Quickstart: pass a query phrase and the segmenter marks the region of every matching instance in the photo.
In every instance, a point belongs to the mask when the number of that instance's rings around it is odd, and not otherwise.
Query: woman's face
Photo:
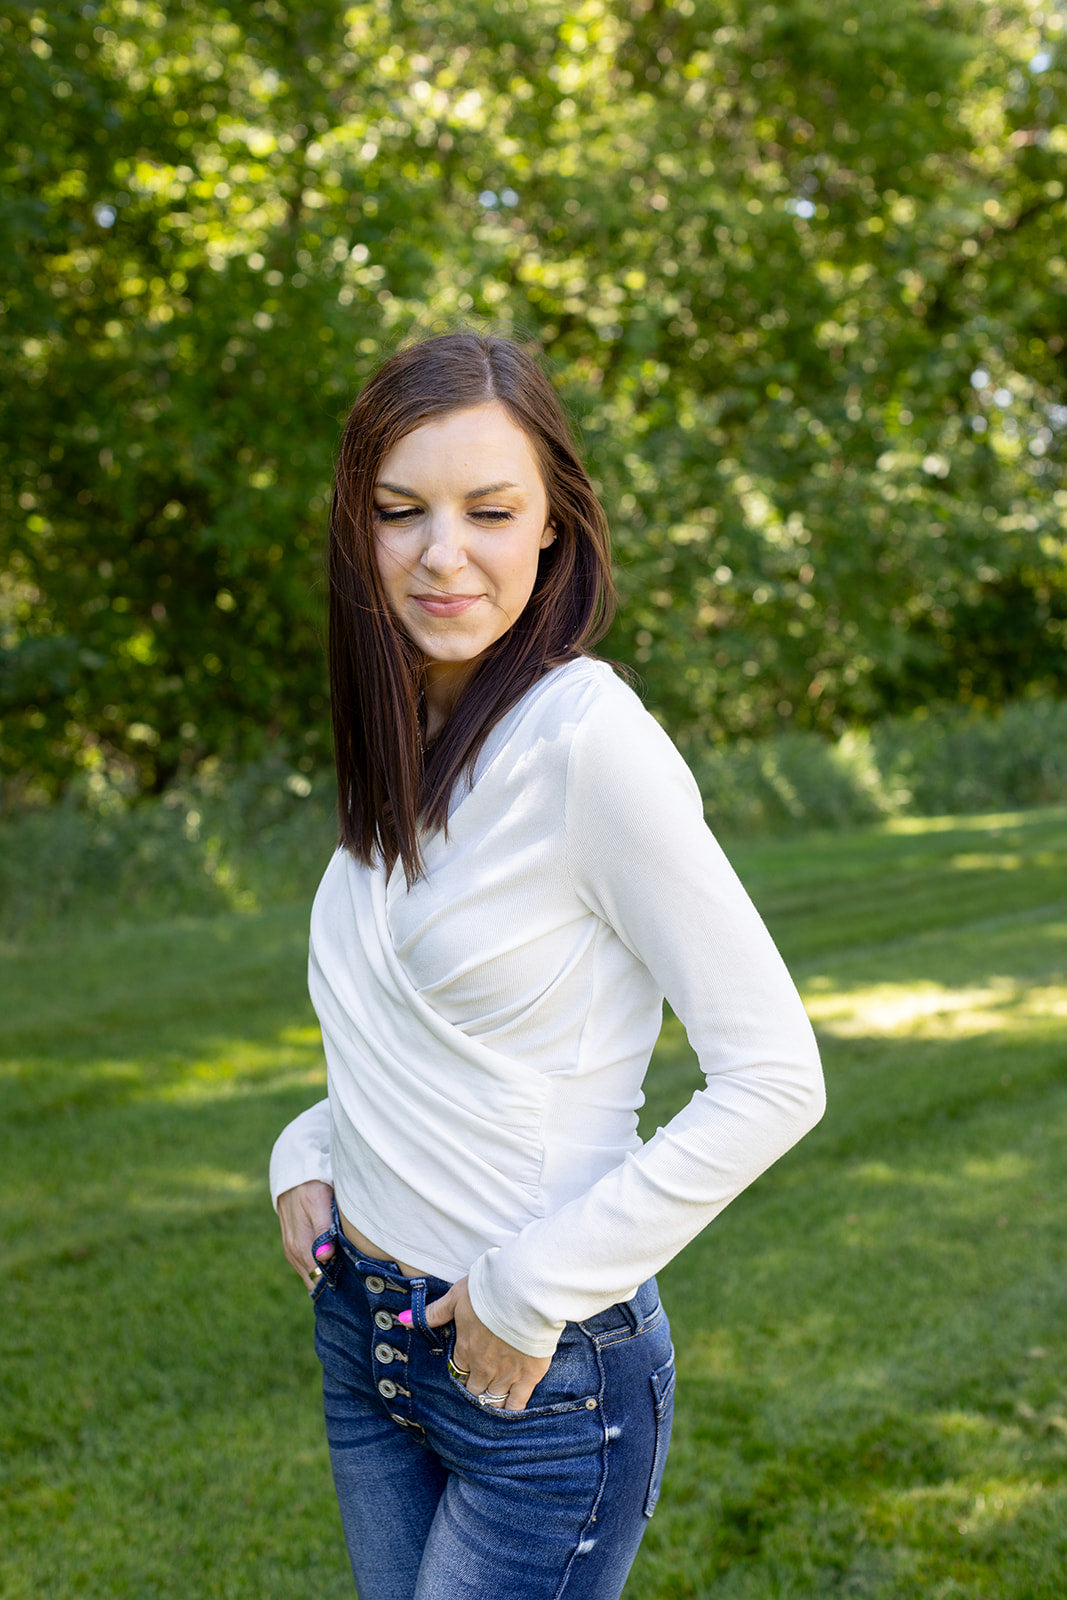
[[[547,493],[530,441],[499,404],[492,401],[424,424],[406,435],[382,461],[374,491],[376,556],[388,603],[401,628],[422,653],[427,666],[427,697],[431,708],[446,709],[477,659],[512,626],[527,605],[536,579],[539,554],[556,536],[548,521]]]

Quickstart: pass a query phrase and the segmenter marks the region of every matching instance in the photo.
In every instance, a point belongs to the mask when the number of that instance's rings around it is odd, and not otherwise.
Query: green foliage
[[[834,732],[930,702],[992,703],[1063,688],[1067,623],[1064,186],[1067,123],[1062,11],[1023,0],[910,0],[862,11],[855,0],[688,0],[679,6],[466,0],[428,14],[393,3],[71,1],[0,9],[4,388],[0,400],[0,776],[7,796],[59,793],[78,770],[161,791],[211,755],[255,759],[280,739],[302,771],[317,765],[326,739],[319,555],[333,445],[347,400],[388,343],[438,322],[467,318],[534,333],[546,343],[613,515],[624,609],[608,647],[640,668],[668,725],[704,743],[792,724]]]
[[[627,1600],[916,1600],[1062,1600],[1067,1560],[1066,1258],[1060,1204],[1067,1126],[1063,1070],[1065,809],[1041,813],[880,826],[846,835],[764,841],[736,852],[738,866],[799,978],[824,1050],[830,1096],[826,1120],[660,1276],[679,1358],[677,1421],[662,1497],[626,1591]],[[7,1600],[294,1600],[350,1600],[352,1588],[330,1483],[307,1298],[282,1258],[266,1191],[266,1155],[280,1125],[321,1093],[322,1055],[305,991],[307,901],[299,905],[44,937],[0,950],[0,1586]],[[679,1024],[668,1021],[647,1080],[646,1131],[686,1102],[697,1076]]]
[[[114,791],[86,789],[55,805],[23,810],[0,823],[0,938],[18,939],[53,932],[231,910],[250,912],[310,895],[337,840],[333,777],[320,773],[313,781],[280,759],[269,759],[235,771],[213,764],[158,797],[137,801]],[[1067,702],[1033,701],[1010,706],[997,715],[952,707],[936,715],[890,718],[832,741],[813,731],[789,731],[770,738],[690,751],[711,827],[731,841],[821,828],[838,831],[876,820],[1019,808],[1067,800]]]
[[[1004,809],[1067,800],[1067,702],[1031,701],[1008,706],[998,716],[954,706],[935,714],[884,719],[863,730],[850,730],[833,742],[813,732],[787,732],[762,741],[744,741],[692,754],[711,826],[738,835],[801,827],[838,827],[881,818]]]
[[[116,795],[94,808],[72,796],[54,805],[27,810],[0,824],[0,937],[132,920],[143,923],[178,914],[207,914],[228,909],[246,912],[308,894],[336,845],[335,787],[331,778],[310,779],[279,761],[267,760],[234,773],[211,768],[157,798],[130,805]]]

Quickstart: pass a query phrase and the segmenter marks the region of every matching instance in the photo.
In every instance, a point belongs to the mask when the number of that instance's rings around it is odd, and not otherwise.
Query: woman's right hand
[[[316,1238],[330,1229],[333,1224],[333,1191],[330,1185],[313,1179],[285,1191],[278,1197],[277,1208],[285,1256],[310,1293],[319,1274],[319,1264],[311,1252]],[[336,1248],[330,1244],[323,1248],[319,1261],[329,1260]]]

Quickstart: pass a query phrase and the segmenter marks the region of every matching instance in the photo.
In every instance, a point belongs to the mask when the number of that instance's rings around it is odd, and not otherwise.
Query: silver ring
[[[489,1391],[485,1391],[476,1397],[479,1405],[485,1407],[501,1407],[506,1404],[508,1398],[508,1394],[498,1395],[494,1394]]]

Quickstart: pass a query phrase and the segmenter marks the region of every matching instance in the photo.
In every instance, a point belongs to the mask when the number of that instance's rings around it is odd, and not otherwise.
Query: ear
[[[546,526],[541,538],[540,545],[541,551],[547,548],[556,541],[557,533],[554,523],[549,522]]]

